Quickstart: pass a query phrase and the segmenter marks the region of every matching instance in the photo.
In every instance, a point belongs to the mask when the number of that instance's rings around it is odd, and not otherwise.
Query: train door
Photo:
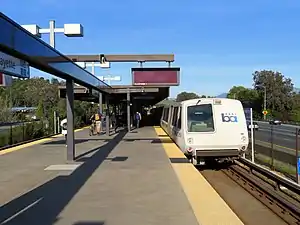
[[[170,133],[172,137],[172,129],[171,125],[173,114],[173,108],[175,107],[172,106],[168,109],[170,109],[169,112],[168,122],[167,120],[168,124],[168,128],[167,126],[168,131],[169,135]]]
[[[161,120],[161,124],[162,128],[166,131],[164,132],[168,132],[168,126],[167,122],[168,124],[169,110],[170,108],[169,107],[165,107],[163,111],[163,112]]]
[[[182,107],[179,107],[178,112],[178,118],[176,126],[177,132],[177,144],[178,146],[181,150],[185,149],[184,133],[182,127],[185,127],[183,126],[182,125],[182,116],[183,112],[182,111]]]
[[[177,141],[177,128],[178,112],[178,108],[180,107],[176,106],[174,107],[173,108],[173,112],[172,117],[170,123],[171,134],[173,139],[174,139],[176,143]]]

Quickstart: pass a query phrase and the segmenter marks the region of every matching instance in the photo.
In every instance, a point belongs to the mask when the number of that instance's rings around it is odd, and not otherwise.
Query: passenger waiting
[[[62,129],[62,134],[64,135],[65,139],[66,147],[67,145],[67,118],[66,118],[62,120],[60,124]]]

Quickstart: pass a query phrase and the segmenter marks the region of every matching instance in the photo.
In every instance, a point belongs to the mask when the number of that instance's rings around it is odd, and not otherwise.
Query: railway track
[[[300,224],[300,186],[295,183],[272,172],[258,165],[254,164],[249,161],[244,159],[240,159],[233,162],[227,162],[216,165],[209,165],[206,169],[211,169],[218,170],[223,173],[244,189],[258,200],[275,214],[288,224]]]

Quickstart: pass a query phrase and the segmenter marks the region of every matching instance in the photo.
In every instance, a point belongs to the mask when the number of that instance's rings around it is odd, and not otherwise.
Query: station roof
[[[127,92],[129,92],[132,100],[139,101],[146,101],[153,105],[169,96],[169,87],[167,86],[163,87],[159,86],[159,87],[152,86],[150,87],[126,85],[114,85],[108,90],[109,96],[109,101],[112,103],[117,103],[121,101],[125,101]],[[99,100],[98,94],[82,86],[74,86],[74,99],[76,100],[92,102],[98,102]],[[66,95],[66,86],[59,86],[59,96],[64,99]],[[105,103],[105,97],[102,102]]]
[[[14,57],[27,61],[31,66],[64,79],[72,78],[74,82],[88,87],[92,87],[96,90],[103,92],[107,92],[111,87],[86,70],[82,68],[70,59],[37,37],[36,37],[23,28],[18,24],[0,12],[0,30],[3,31],[0,36],[0,51],[1,51]],[[57,62],[50,59],[55,58],[63,58],[64,62]]]
[[[66,57],[75,62],[95,62],[99,61],[114,62],[174,62],[174,54],[126,54],[122,55],[114,54],[115,55],[109,54],[100,54],[96,55],[66,55]]]

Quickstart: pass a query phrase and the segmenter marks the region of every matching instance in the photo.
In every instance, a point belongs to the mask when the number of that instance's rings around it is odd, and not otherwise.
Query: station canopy
[[[52,74],[63,79],[71,79],[75,82],[86,87],[92,88],[98,91],[106,93],[110,86],[89,72],[79,66],[70,59],[37,37],[36,37],[9,18],[2,13],[0,13],[0,30],[3,31],[0,36],[0,52],[1,52],[25,61],[31,66],[42,71]],[[63,62],[54,60],[52,59],[63,58]]]

